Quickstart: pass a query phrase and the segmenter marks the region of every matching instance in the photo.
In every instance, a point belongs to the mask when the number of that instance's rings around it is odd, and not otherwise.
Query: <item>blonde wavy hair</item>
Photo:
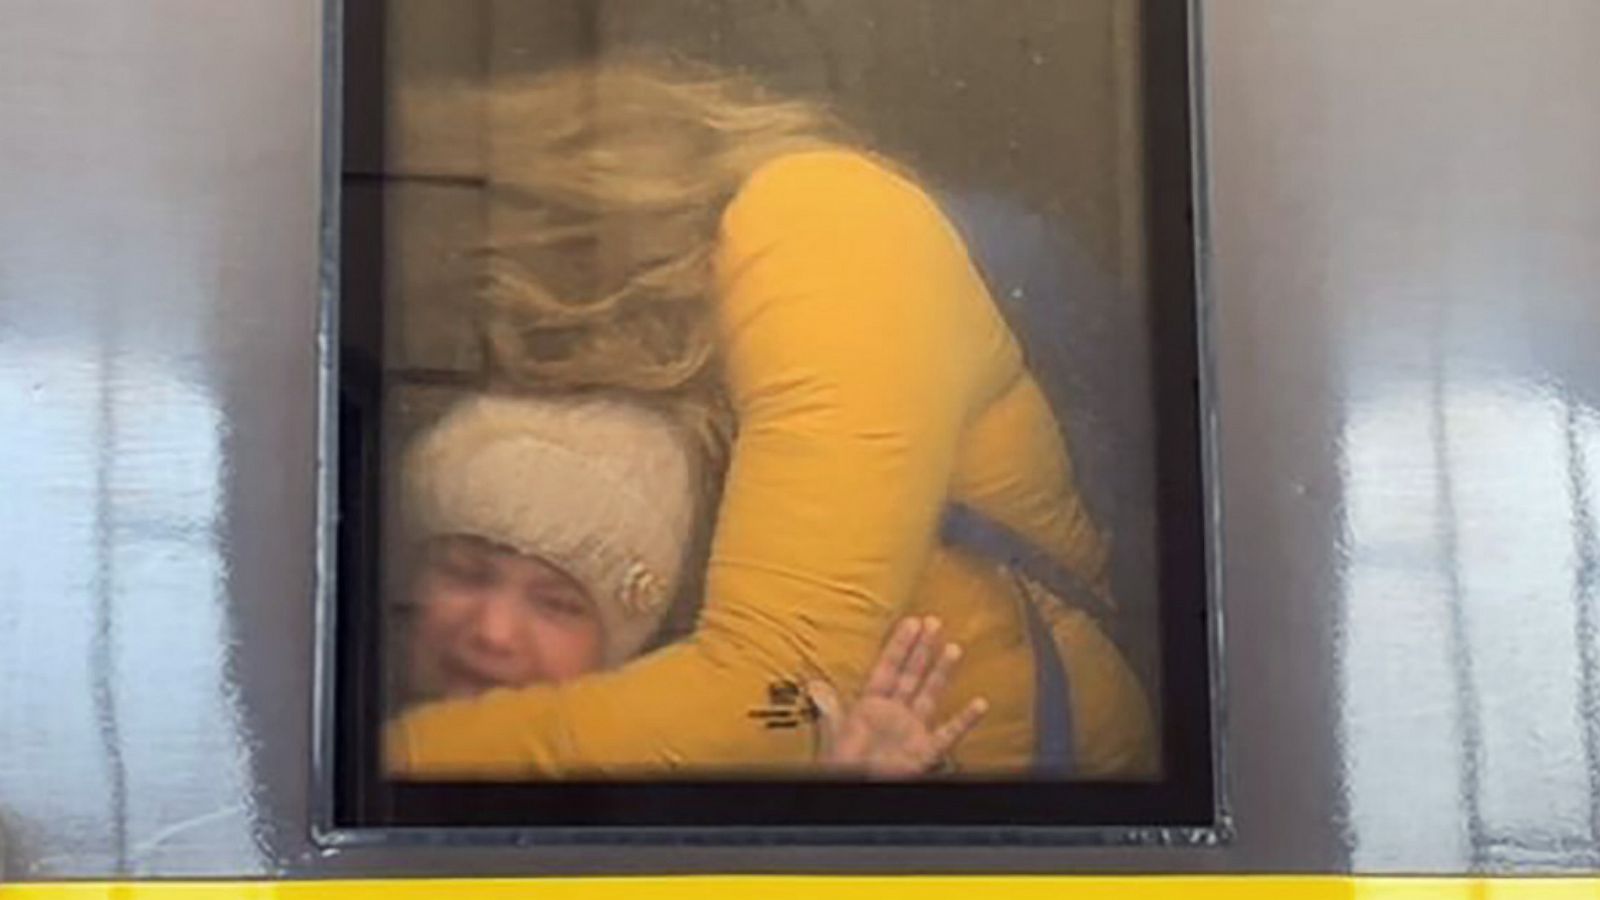
[[[788,153],[850,144],[841,125],[818,104],[774,97],[747,79],[701,66],[635,58],[580,66],[540,76],[496,82],[487,97],[489,236],[481,336],[493,381],[509,388],[542,391],[607,390],[637,395],[676,414],[703,446],[709,477],[719,482],[736,425],[721,382],[714,314],[714,258],[722,214],[748,176],[765,162]]]

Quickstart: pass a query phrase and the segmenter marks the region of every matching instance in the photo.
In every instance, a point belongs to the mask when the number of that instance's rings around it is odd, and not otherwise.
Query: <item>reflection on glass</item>
[[[1593,644],[1594,560],[1591,476],[1598,431],[1593,413],[1573,408],[1570,396],[1537,385],[1464,380],[1460,384],[1388,386],[1381,395],[1355,406],[1344,436],[1348,578],[1345,593],[1344,715],[1351,751],[1351,813],[1357,865],[1418,867],[1537,861],[1541,852],[1561,854],[1593,840],[1595,794],[1590,772],[1596,751],[1591,711],[1595,658]],[[1461,822],[1461,831],[1413,832],[1418,822]],[[1374,858],[1368,848],[1391,848],[1404,858]]]
[[[4,446],[5,470],[16,475],[6,492],[8,514],[0,517],[0,538],[24,568],[0,573],[6,597],[0,627],[24,632],[4,642],[26,656],[5,661],[6,670],[30,675],[0,680],[13,695],[0,700],[0,743],[8,749],[0,787],[8,817],[23,844],[78,846],[83,829],[109,829],[107,871],[133,872],[160,867],[162,854],[195,842],[210,852],[227,845],[251,853],[249,823],[236,802],[248,780],[240,732],[215,728],[218,721],[237,721],[234,700],[224,688],[230,638],[223,615],[224,587],[216,539],[220,506],[217,414],[210,398],[154,363],[128,356],[88,366],[71,348],[18,340],[9,344],[0,371],[0,416],[12,424]],[[47,858],[29,861],[35,874],[84,860]],[[60,757],[60,746],[100,746],[97,756]],[[174,767],[173,745],[204,766]],[[63,765],[67,759],[91,760],[92,770]]]

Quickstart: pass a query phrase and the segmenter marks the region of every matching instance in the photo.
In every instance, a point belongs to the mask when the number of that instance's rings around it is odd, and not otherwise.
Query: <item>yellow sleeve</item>
[[[812,753],[810,728],[768,728],[773,720],[750,715],[769,704],[769,686],[822,674],[852,692],[873,660],[888,626],[906,603],[933,547],[961,434],[977,406],[1004,386],[995,382],[1017,351],[986,298],[959,239],[924,192],[862,156],[824,151],[793,156],[768,165],[751,179],[725,215],[718,264],[725,373],[740,425],[717,525],[700,625],[692,637],[609,673],[422,708],[391,725],[388,747],[391,770],[417,775],[608,774],[673,767],[764,768],[805,763]]]

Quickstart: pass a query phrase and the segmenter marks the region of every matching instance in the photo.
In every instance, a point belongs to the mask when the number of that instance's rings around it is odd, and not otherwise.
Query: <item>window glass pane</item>
[[[960,792],[996,779],[1111,791],[1073,817],[1034,797],[1039,824],[1206,823],[1210,804],[1207,647],[1188,232],[1183,19],[1132,0],[955,4],[932,0],[376,1],[352,4],[346,27],[344,355],[347,419],[342,651],[349,656],[343,771],[369,788],[345,790],[354,822],[442,824],[459,798],[597,783],[641,791],[737,779],[841,781]],[[568,815],[493,816],[498,824],[639,824],[627,814]],[[939,799],[924,790],[914,819],[856,813],[850,823],[938,822]],[[1174,197],[1152,197],[1150,173],[1178,173]],[[1164,158],[1145,136],[1160,121],[1176,128]],[[1177,239],[1162,242],[1160,217],[1176,210]],[[1150,66],[1157,45],[1175,61]],[[836,820],[809,807],[807,824]]]

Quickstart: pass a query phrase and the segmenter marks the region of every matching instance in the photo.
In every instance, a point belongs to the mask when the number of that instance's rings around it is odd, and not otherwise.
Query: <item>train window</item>
[[[1146,0],[953,4],[930,0],[346,0],[342,17],[341,171],[329,194],[340,221],[336,527],[322,724],[328,833],[391,836],[461,829],[488,841],[550,829],[581,836],[641,828],[835,839],[842,834],[1063,836],[1218,827],[1197,301],[1194,291],[1187,5]]]

